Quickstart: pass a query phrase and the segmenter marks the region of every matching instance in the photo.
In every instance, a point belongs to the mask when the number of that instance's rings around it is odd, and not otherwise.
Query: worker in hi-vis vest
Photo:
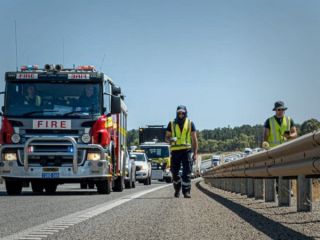
[[[265,124],[264,125],[264,140],[263,147],[265,148],[274,147],[283,143],[291,139],[293,139],[297,137],[297,131],[293,121],[292,118],[289,117],[285,115],[285,110],[287,110],[287,107],[285,107],[284,102],[280,101],[276,101],[274,105],[273,111],[275,111],[275,115],[266,120]]]
[[[190,192],[191,190],[191,174],[193,163],[197,158],[198,145],[196,133],[196,129],[194,124],[191,120],[187,118],[187,108],[181,105],[177,107],[176,118],[170,122],[167,127],[166,136],[166,142],[171,143],[171,170],[173,178],[173,184],[175,192],[174,195],[175,197],[179,198],[181,189],[182,187],[182,192],[185,198],[191,198]],[[182,172],[181,176],[178,174],[182,163]],[[191,154],[193,149],[193,155]]]

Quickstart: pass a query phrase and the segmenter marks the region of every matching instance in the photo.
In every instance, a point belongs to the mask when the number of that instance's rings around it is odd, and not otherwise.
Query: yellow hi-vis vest
[[[284,137],[284,132],[286,131],[290,131],[291,127],[291,121],[290,117],[284,116],[282,122],[281,126],[280,126],[275,117],[274,115],[273,117],[269,118],[270,130],[268,140],[270,147],[273,147],[279,145],[283,143],[288,140]]]
[[[183,150],[187,149],[191,149],[191,122],[189,119],[185,119],[184,125],[182,131],[182,133],[180,129],[179,124],[175,123],[175,121],[171,121],[171,131],[173,139],[175,136],[177,139],[177,141],[171,143],[171,151]]]
[[[112,116],[107,116],[107,118],[105,124],[105,128],[108,128],[106,129],[111,128],[113,127],[113,121]]]

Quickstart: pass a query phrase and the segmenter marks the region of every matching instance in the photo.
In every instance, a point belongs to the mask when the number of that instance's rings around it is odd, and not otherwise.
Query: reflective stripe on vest
[[[281,126],[280,126],[275,117],[274,115],[273,117],[269,118],[270,130],[268,141],[270,145],[270,147],[273,147],[279,145],[283,143],[288,140],[284,137],[284,132],[286,131],[290,131],[291,128],[290,123],[291,125],[291,121],[290,117],[284,116],[282,122]]]
[[[173,151],[187,149],[191,149],[191,121],[188,119],[186,119],[183,126],[182,133],[179,126],[180,125],[174,122],[176,121],[171,121],[171,129],[172,137],[176,137],[178,141],[171,143],[171,150]]]

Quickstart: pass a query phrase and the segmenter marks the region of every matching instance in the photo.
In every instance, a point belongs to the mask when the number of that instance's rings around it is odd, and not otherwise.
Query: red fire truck
[[[0,134],[0,175],[5,181],[7,193],[11,195],[20,194],[24,186],[31,184],[33,192],[40,193],[44,191],[48,193],[54,193],[59,184],[72,183],[95,185],[99,194],[109,194],[111,190],[122,191],[124,187],[124,183],[127,154],[126,130],[127,122],[127,108],[120,88],[115,85],[111,78],[101,72],[96,71],[93,66],[80,66],[76,68],[65,68],[61,65],[52,65],[46,64],[42,70],[37,65],[21,67],[21,71],[6,72],[5,79],[4,104],[2,108],[2,126]]]

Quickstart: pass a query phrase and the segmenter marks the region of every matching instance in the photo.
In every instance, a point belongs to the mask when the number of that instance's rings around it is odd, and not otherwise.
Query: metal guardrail
[[[297,195],[297,211],[312,211],[312,205],[310,202],[312,198],[312,177],[320,177],[320,131],[316,131],[280,145],[269,150],[249,155],[241,159],[215,167],[211,170],[207,171],[204,175],[205,180],[213,185],[226,190],[242,193],[250,196],[254,195],[258,199],[265,198],[269,201],[275,201],[275,178],[279,177],[279,187],[278,198],[279,206],[286,205],[290,205],[291,185],[288,178],[298,178]]]

